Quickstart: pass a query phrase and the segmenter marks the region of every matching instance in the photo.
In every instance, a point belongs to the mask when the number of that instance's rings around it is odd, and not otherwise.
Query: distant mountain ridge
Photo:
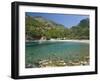
[[[60,27],[64,27],[64,25],[60,24],[57,23],[51,20],[45,18],[41,16],[32,16],[34,17],[30,16],[26,16],[26,18],[30,18],[31,17],[33,21],[36,21],[41,23],[47,26],[56,27],[56,26]]]
[[[83,19],[79,22],[80,23],[75,26],[73,26],[70,28],[64,27],[64,25],[57,23],[53,21],[40,16],[36,16],[32,17],[33,16],[27,16],[26,14],[25,19],[26,35],[26,40],[30,40],[41,39],[43,36],[45,39],[49,39],[48,40],[52,38],[57,39],[57,38],[64,39],[89,39],[89,18]]]

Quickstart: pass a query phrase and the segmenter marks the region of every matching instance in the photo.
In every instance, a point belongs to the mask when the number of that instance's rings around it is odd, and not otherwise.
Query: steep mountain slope
[[[89,18],[84,19],[80,21],[78,25],[74,26],[73,26],[70,28],[64,27],[64,25],[60,24],[48,19],[44,18],[40,16],[30,17],[32,16],[26,16],[25,19],[26,35],[26,40],[28,40],[41,39],[41,37],[45,37],[44,38],[49,40],[49,39],[53,38],[57,38],[64,39],[62,38],[67,39],[89,39]]]

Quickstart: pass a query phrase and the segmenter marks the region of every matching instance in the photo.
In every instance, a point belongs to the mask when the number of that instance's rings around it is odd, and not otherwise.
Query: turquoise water
[[[35,42],[30,42],[26,43],[26,54],[25,58],[26,64],[34,64],[36,61],[45,59],[54,58],[58,58],[58,57],[67,61],[67,60],[80,59],[85,56],[89,56],[89,44],[83,43],[68,42],[45,42],[41,43]]]

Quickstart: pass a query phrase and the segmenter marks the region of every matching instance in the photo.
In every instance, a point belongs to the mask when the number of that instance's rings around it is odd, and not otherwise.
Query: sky
[[[40,16],[46,19],[52,20],[53,21],[59,24],[61,24],[68,28],[69,28],[78,24],[82,19],[89,18],[89,16],[87,15],[82,15],[68,14],[62,14],[48,13],[38,13],[30,12],[26,12],[26,15],[34,17],[36,16]]]

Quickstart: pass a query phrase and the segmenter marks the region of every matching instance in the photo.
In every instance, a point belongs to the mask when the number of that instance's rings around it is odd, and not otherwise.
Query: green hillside
[[[42,38],[43,37],[47,40],[51,39],[51,38],[55,39],[59,38],[63,40],[64,39],[89,39],[89,20],[88,18],[86,19],[81,20],[79,24],[70,28],[64,27],[64,25],[56,23],[55,22],[44,18],[40,16],[30,17],[32,16],[26,16],[25,19],[26,35],[26,40],[35,40],[39,39],[38,40]]]

